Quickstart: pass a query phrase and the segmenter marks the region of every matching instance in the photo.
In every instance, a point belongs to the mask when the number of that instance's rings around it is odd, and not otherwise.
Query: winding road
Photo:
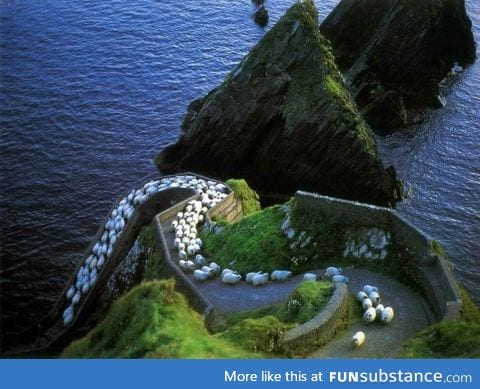
[[[395,314],[394,320],[389,325],[383,325],[376,321],[371,324],[364,323],[359,312],[358,321],[354,320],[349,328],[326,345],[307,356],[309,358],[387,358],[397,356],[402,349],[403,344],[434,321],[434,315],[424,299],[410,288],[390,277],[364,269],[354,268],[346,268],[343,273],[349,277],[348,287],[351,294],[356,295],[367,283],[378,287],[384,305],[393,307]],[[192,275],[188,275],[206,298],[213,304],[216,314],[230,313],[246,311],[269,306],[286,300],[288,296],[303,279],[303,273],[283,283],[271,282],[264,286],[255,287],[245,282],[241,282],[235,285],[225,285],[219,277],[203,282],[194,281]],[[166,221],[163,225],[165,236],[169,246],[172,259],[178,261],[177,252],[173,246],[174,233],[170,225],[170,221]],[[366,335],[366,341],[359,349],[352,349],[350,342],[353,334],[358,331],[363,331]],[[319,275],[323,275],[323,270],[312,271]]]

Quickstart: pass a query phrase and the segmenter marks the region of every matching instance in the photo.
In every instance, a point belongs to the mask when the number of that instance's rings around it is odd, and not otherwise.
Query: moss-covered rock
[[[174,280],[146,282],[136,287],[114,303],[103,321],[96,326],[87,336],[72,343],[64,352],[63,357],[76,358],[231,358],[253,357],[254,353],[249,353],[232,343],[209,334],[204,325],[203,318],[189,307],[184,296],[174,291]]]
[[[156,157],[156,163],[162,170],[170,172],[182,169],[189,169],[224,178],[235,176],[244,176],[253,187],[268,195],[290,195],[299,188],[335,196],[383,205],[392,204],[400,197],[398,183],[393,169],[384,169],[377,153],[374,137],[358,111],[337,68],[327,40],[319,32],[316,9],[312,0],[304,0],[293,5],[287,12],[227,77],[223,83],[203,98],[191,103],[182,126],[182,133],[177,143],[166,148]]]
[[[433,108],[442,106],[439,97],[439,82],[445,78],[456,63],[464,66],[475,61],[475,45],[471,28],[471,22],[466,13],[464,0],[362,0],[342,0],[320,26],[321,31],[331,42],[336,59],[350,85],[356,101],[368,122],[378,130],[394,129],[406,124],[412,120],[416,111],[429,107]]]
[[[244,179],[230,179],[225,182],[234,192],[234,197],[241,203],[242,207],[242,212],[244,216],[248,215],[261,210],[261,207],[258,194],[253,190],[252,190]]]
[[[277,346],[283,337],[286,330],[285,325],[274,316],[266,316],[259,318],[248,318],[234,325],[221,334],[221,338],[236,344],[246,350],[256,352],[272,352]]]
[[[283,319],[283,321],[293,323],[302,324],[310,320],[322,311],[330,298],[332,293],[332,284],[327,281],[316,282],[308,281],[298,285],[290,295],[287,300],[282,306],[279,311],[279,317]]]

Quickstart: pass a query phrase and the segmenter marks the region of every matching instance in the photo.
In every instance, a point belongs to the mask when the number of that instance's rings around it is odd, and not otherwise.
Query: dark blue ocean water
[[[1,209],[0,222],[2,331],[18,330],[46,313],[62,288],[114,199],[158,173],[151,162],[155,154],[178,136],[180,123],[189,102],[215,87],[265,32],[250,20],[254,8],[250,0],[162,0],[82,0],[0,0],[0,149]],[[462,282],[479,298],[476,286],[480,281],[480,113],[480,67],[479,62],[450,81],[444,109],[433,112],[428,122],[379,141],[384,160],[395,163],[401,176],[412,188],[412,194],[398,209],[445,246]],[[272,25],[294,0],[266,0]],[[480,43],[480,4],[475,0],[466,0],[474,25],[476,40]],[[338,1],[334,0],[316,1],[322,20]]]

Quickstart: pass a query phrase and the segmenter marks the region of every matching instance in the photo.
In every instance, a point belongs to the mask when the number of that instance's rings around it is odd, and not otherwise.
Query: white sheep
[[[186,260],[187,258],[187,254],[184,250],[180,250],[178,256],[179,256],[179,260],[180,259]]]
[[[81,292],[79,291],[77,291],[73,297],[72,300],[72,305],[73,305],[77,304],[80,300],[81,298]]]
[[[382,312],[385,308],[384,308],[383,304],[378,304],[375,309],[376,309],[376,313],[378,317],[379,315],[379,318]]]
[[[188,259],[185,263],[188,271],[194,271],[196,267],[193,261],[189,260]]]
[[[376,313],[375,308],[371,307],[366,310],[363,316],[363,320],[367,323],[370,323],[374,321],[376,317]]]
[[[76,290],[74,286],[72,284],[68,290],[66,296],[68,300],[72,299],[74,295]]]
[[[178,264],[181,269],[185,271],[189,270],[188,269],[187,264],[186,266],[186,261],[184,260],[179,260]]]
[[[194,279],[201,282],[207,280],[210,276],[210,274],[202,270],[196,269],[194,272]]]
[[[368,295],[369,295],[373,292],[378,292],[378,288],[374,286],[369,285],[365,285],[363,288],[363,291]]]
[[[393,308],[389,307],[385,307],[380,316],[380,320],[383,324],[387,324],[391,322],[392,321],[394,317],[394,313]]]
[[[253,278],[256,275],[260,275],[264,273],[261,271],[257,272],[250,272],[246,274],[245,279],[246,282],[251,283]]]
[[[351,343],[354,349],[355,348],[360,347],[364,342],[366,337],[364,332],[360,331],[359,331],[355,333],[352,338]]]
[[[303,279],[305,281],[316,281],[317,279],[317,275],[313,273],[305,273]]]
[[[83,283],[82,290],[82,294],[86,295],[88,293],[90,286],[88,278],[84,284]]]
[[[97,275],[95,274],[90,277],[89,285],[90,289],[96,284],[97,280]]]
[[[73,306],[70,306],[64,311],[63,316],[63,322],[64,326],[66,326],[70,325],[73,320],[74,314]]]
[[[187,248],[187,254],[190,255],[194,255],[196,253],[195,246],[193,245],[188,245]]]
[[[271,279],[274,281],[278,281],[282,282],[287,280],[288,278],[292,277],[292,272],[287,270],[274,270],[271,275]]]
[[[368,298],[368,296],[365,292],[361,291],[357,294],[357,300],[361,303],[362,303],[364,299]]]
[[[225,274],[230,273],[238,273],[230,269],[226,268],[222,270],[221,276],[223,277]]]
[[[202,272],[203,270],[204,272],[209,274],[209,277],[212,277],[213,276],[213,272],[211,268],[208,266],[202,266],[201,268]]]
[[[375,291],[373,291],[373,292],[369,294],[369,299],[372,301],[373,305],[374,306],[378,306],[376,305],[380,304],[381,300],[379,293]]]
[[[217,263],[213,262],[211,262],[209,266],[212,271],[214,275],[216,275],[220,274],[221,270],[221,268]]]
[[[222,276],[222,281],[227,284],[233,284],[231,285],[238,283],[241,279],[241,275],[232,272],[228,272]]]
[[[98,270],[102,270],[101,269],[103,266],[105,262],[105,257],[102,255],[101,255],[98,260],[96,266]]]
[[[370,308],[372,308],[373,304],[371,300],[369,298],[365,298],[362,302],[362,306],[364,310],[366,310]]]
[[[325,272],[325,277],[327,278],[331,278],[335,276],[335,275],[339,275],[342,273],[342,269],[341,268],[333,267],[328,267]]]
[[[194,261],[197,266],[202,266],[206,264],[206,260],[205,259],[201,254],[197,254],[195,257]]]
[[[332,279],[332,281],[334,284],[343,283],[348,283],[349,281],[348,277],[347,277],[343,275],[334,275]]]
[[[268,273],[264,273],[262,274],[258,274],[252,277],[252,283],[254,286],[258,286],[265,285],[268,283],[269,275]]]
[[[181,243],[181,239],[179,238],[175,238],[174,241],[174,245],[177,249],[180,243]]]

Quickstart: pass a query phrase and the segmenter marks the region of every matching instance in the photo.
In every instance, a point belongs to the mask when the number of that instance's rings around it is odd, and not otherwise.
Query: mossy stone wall
[[[394,239],[408,249],[414,262],[405,267],[408,274],[420,287],[429,304],[436,315],[437,320],[458,319],[461,314],[462,305],[460,291],[451,270],[448,260],[439,244],[425,233],[409,222],[392,209],[300,191],[295,194],[296,208],[321,217],[325,220],[335,224],[346,225],[353,227],[358,226],[375,226],[392,232]]]
[[[338,284],[335,289],[333,294],[326,306],[322,311],[311,320],[287,331],[279,347],[279,351],[289,357],[303,356],[312,351],[329,342],[336,334],[347,326],[349,313],[348,288],[346,284]]]

